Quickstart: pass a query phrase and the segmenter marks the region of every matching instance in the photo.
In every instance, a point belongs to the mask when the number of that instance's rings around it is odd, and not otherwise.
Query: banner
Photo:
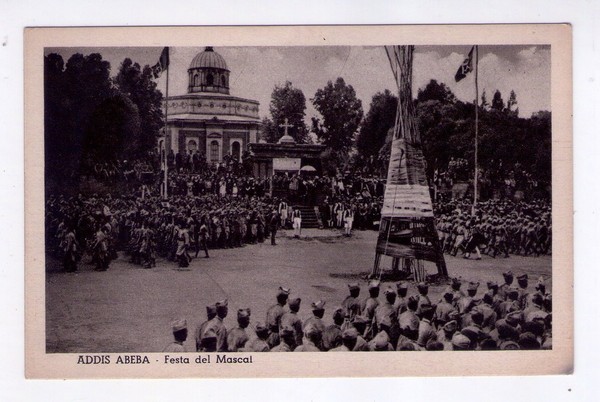
[[[301,166],[301,158],[273,158],[273,171],[298,171]]]

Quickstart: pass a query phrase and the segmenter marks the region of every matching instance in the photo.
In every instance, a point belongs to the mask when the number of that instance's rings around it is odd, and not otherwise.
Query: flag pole
[[[479,100],[478,89],[478,45],[475,45],[475,89],[476,95],[474,105],[475,103],[475,151],[474,162],[475,166],[474,175],[474,199],[472,211],[474,215],[478,199],[478,104]]]
[[[165,124],[164,128],[165,138],[164,143],[165,147],[164,158],[164,190],[163,195],[164,199],[168,199],[168,155],[170,148],[170,134],[168,131],[168,104],[169,72],[170,68],[167,65],[166,78],[166,86],[165,109]],[[170,52],[170,49],[166,51]]]

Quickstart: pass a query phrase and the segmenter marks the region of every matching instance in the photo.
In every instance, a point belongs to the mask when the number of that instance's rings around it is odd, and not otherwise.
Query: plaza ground
[[[118,260],[112,262],[108,272],[96,272],[85,257],[77,273],[63,273],[59,262],[49,258],[46,276],[46,344],[48,353],[149,352],[160,352],[172,339],[169,323],[175,318],[187,318],[190,335],[184,345],[188,351],[195,351],[193,332],[197,324],[206,319],[205,306],[226,298],[229,302],[229,316],[224,320],[227,328],[235,327],[237,309],[248,307],[252,310],[251,325],[265,320],[266,310],[275,303],[275,295],[279,286],[289,287],[293,296],[302,297],[299,316],[305,320],[311,315],[310,302],[323,299],[326,303],[325,322],[330,324],[332,307],[339,306],[347,294],[347,282],[356,281],[362,284],[361,298],[368,296],[365,280],[360,278],[371,271],[373,264],[377,231],[355,231],[351,238],[343,237],[339,231],[311,229],[303,231],[301,239],[294,239],[291,231],[278,231],[277,247],[268,242],[235,249],[211,250],[209,259],[195,258],[187,269],[179,269],[175,263],[158,259],[156,268],[147,269],[127,263],[128,258],[121,253]],[[479,296],[486,290],[486,281],[493,280],[503,283],[502,272],[510,269],[516,273],[529,273],[531,289],[539,277],[544,276],[547,289],[551,289],[551,256],[497,258],[485,257],[480,261],[445,256],[450,276],[481,283]],[[431,300],[436,302],[446,285],[441,284],[430,287]],[[412,282],[409,288],[409,295],[417,292]],[[435,273],[435,266],[431,265],[428,273]]]

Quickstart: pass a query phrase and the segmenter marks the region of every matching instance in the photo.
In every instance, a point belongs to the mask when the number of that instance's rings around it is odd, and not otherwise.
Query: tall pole
[[[476,95],[474,105],[475,103],[475,154],[474,161],[475,165],[474,176],[474,191],[473,214],[475,211],[478,200],[478,104],[479,100],[478,91],[478,47],[479,46],[475,45],[475,89]]]
[[[167,200],[168,194],[168,156],[170,149],[170,134],[168,130],[168,99],[169,77],[169,72],[170,68],[167,67],[166,82],[165,112],[165,124],[164,129],[165,137],[164,144],[165,148],[164,157],[164,187],[163,198]]]

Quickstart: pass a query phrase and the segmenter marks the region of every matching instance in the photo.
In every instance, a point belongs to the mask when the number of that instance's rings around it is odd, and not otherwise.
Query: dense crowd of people
[[[434,205],[436,215],[438,235],[443,251],[456,256],[460,251],[464,258],[469,258],[474,252],[477,259],[481,259],[482,252],[494,258],[499,255],[508,258],[510,254],[519,255],[532,255],[537,256],[551,253],[552,235],[551,204],[543,200],[536,200],[531,202],[503,200],[489,200],[478,203],[475,214],[472,214],[472,203],[464,201],[453,201]]]
[[[466,284],[466,292],[462,289],[464,282],[455,278],[443,292],[439,300],[431,301],[428,284],[420,283],[416,286],[417,294],[409,295],[407,282],[399,282],[394,287],[387,285],[381,294],[381,283],[375,280],[368,283],[368,297],[361,297],[361,285],[357,283],[348,284],[349,295],[338,305],[328,310],[328,318],[324,318],[328,307],[322,300],[311,302],[309,312],[301,314],[302,299],[281,286],[276,295],[276,303],[267,309],[265,320],[249,326],[253,319],[250,306],[240,306],[236,312],[237,326],[227,329],[223,321],[228,315],[229,309],[227,299],[206,307],[206,318],[195,326],[193,335],[197,352],[268,352],[367,351],[518,350],[552,349],[552,296],[547,291],[543,278],[539,279],[532,290],[527,273],[517,276],[517,287],[513,284],[514,274],[510,271],[504,273],[504,283],[488,282],[485,290],[481,293],[479,283],[470,282]],[[188,325],[186,319],[177,319],[171,324],[174,340],[163,352],[187,352],[183,344],[188,337]]]
[[[46,243],[48,252],[63,259],[65,270],[73,272],[84,253],[89,253],[97,270],[106,270],[111,260],[117,257],[117,251],[125,251],[130,257],[130,262],[149,268],[155,265],[157,255],[176,262],[183,268],[188,265],[194,252],[196,257],[201,250],[208,257],[208,248],[231,248],[264,241],[272,234],[272,243],[281,218],[277,213],[277,200],[254,197],[235,198],[210,194],[196,197],[172,197],[167,201],[155,196],[150,196],[143,198],[135,196],[115,198],[109,196],[88,198],[81,196],[68,199],[61,197],[49,197],[46,206]]]

